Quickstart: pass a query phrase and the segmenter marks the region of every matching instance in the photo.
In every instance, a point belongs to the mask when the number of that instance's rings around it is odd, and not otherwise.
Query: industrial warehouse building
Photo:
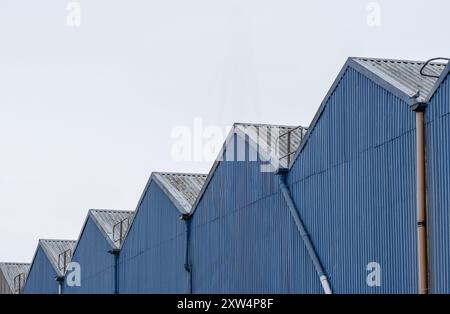
[[[120,250],[124,236],[130,224],[133,212],[129,211],[107,210],[89,210],[88,214],[77,242],[73,250],[71,261],[73,263],[78,263],[80,278],[76,278],[73,276],[65,276],[64,289],[64,293],[114,293],[118,291],[118,254]],[[69,267],[69,271],[78,270]]]
[[[81,265],[81,286],[72,289],[88,293],[422,293],[450,293],[450,211],[450,100],[449,65],[439,63],[360,58],[349,58],[322,103],[309,128],[299,127],[235,123],[208,175],[162,173],[152,173],[128,229],[123,223],[128,217],[110,217],[99,223],[92,210],[89,214],[72,258]],[[25,293],[45,293],[70,292],[72,288],[59,286],[55,279],[63,279],[76,242],[54,242],[41,240],[25,284]],[[118,246],[115,241],[114,228],[120,228]]]
[[[23,291],[26,294],[57,294],[63,292],[64,273],[70,260],[76,241],[69,240],[40,239],[31,264],[27,277]]]
[[[127,235],[120,254],[119,281],[120,293],[188,293],[190,279],[188,265],[189,225],[182,218],[189,215],[207,176],[200,174],[158,173],[152,173],[145,188],[137,207],[134,220]]]

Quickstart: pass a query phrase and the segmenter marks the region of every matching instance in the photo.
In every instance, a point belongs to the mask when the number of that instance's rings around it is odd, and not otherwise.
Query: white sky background
[[[442,0],[412,1],[389,0],[375,1],[381,5],[381,27],[369,27],[367,5],[372,1],[352,0],[343,1],[193,0],[81,0],[81,24],[78,29],[66,26],[67,0],[0,0],[0,261],[31,261],[39,238],[77,239],[88,208],[134,209],[151,171],[208,172],[212,162],[176,162],[171,155],[173,128],[184,125],[192,128],[195,118],[201,118],[204,125],[219,126],[224,129],[235,121],[303,125],[309,125],[319,105],[349,55],[423,60],[438,56],[450,56],[450,43],[445,36],[450,26],[450,2]]]

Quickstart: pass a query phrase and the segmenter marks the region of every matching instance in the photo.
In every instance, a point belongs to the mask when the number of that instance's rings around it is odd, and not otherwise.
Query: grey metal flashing
[[[406,93],[402,90],[400,88],[397,84],[392,84],[387,81],[375,73],[354,60],[354,58],[349,58],[348,66],[365,76],[381,87],[402,100],[407,104],[412,104],[411,97],[410,95]],[[326,97],[324,102],[328,102],[329,97]],[[335,87],[332,91],[334,92]],[[339,80],[343,79],[341,77]]]

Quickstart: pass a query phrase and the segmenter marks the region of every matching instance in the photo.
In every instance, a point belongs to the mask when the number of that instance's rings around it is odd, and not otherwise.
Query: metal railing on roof
[[[72,255],[72,250],[70,249],[64,251],[58,255],[58,267],[64,274],[67,269],[67,267],[70,262]]]
[[[278,149],[280,152],[279,144],[282,138],[287,137],[287,141],[286,148],[287,150],[285,154],[281,156],[279,156],[279,160],[287,159],[287,166],[288,168],[292,160],[292,155],[296,153],[297,147],[292,147],[293,143],[292,138],[292,133],[300,129],[301,131],[300,137],[300,141],[302,140],[306,132],[307,128],[306,128],[302,126],[298,126],[294,128],[293,128],[282,134],[278,137]]]
[[[115,242],[119,242],[119,246],[121,246],[123,242],[123,240],[125,236],[126,230],[128,229],[130,220],[129,221],[129,217],[127,217],[116,223],[113,227],[113,241]]]
[[[21,294],[24,286],[25,281],[25,277],[26,277],[25,273],[19,273],[19,274],[15,276],[13,280],[14,284],[14,290],[13,292],[17,294]]]
[[[438,58],[433,58],[426,61],[420,70],[420,73],[422,76],[434,78],[438,78],[441,76],[432,74],[426,73],[424,71],[425,69],[430,63],[434,61],[443,60],[450,61],[450,59],[448,58],[440,57],[436,57]]]

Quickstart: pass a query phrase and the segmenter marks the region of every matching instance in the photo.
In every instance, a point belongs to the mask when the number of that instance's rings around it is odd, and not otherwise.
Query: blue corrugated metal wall
[[[429,255],[430,265],[430,287],[432,293],[450,293],[450,191],[450,83],[448,76],[442,84],[427,107],[426,114],[427,181],[428,203]]]
[[[308,140],[288,174],[288,185],[335,293],[417,293],[417,271],[416,208],[415,183],[415,115],[406,103],[350,67],[335,89],[310,133]],[[278,187],[278,177],[273,173],[261,172],[261,161],[224,161],[219,164],[192,217],[190,243],[190,261],[192,265],[192,288],[194,293],[321,293],[322,289],[301,238]],[[120,293],[185,293],[189,291],[188,274],[184,268],[185,258],[186,225],[179,217],[180,213],[156,183],[152,181],[143,198],[121,251],[119,265]],[[427,122],[428,190],[430,245],[430,274],[432,292],[448,293],[450,269],[448,241],[450,237],[449,188],[450,168],[448,164],[450,124],[450,83],[447,78],[433,98],[426,112]],[[92,292],[112,293],[114,286],[114,258],[107,253],[109,245],[93,222],[89,219],[81,242],[73,258],[82,266],[82,288],[65,287],[65,293]],[[25,287],[25,293],[57,293],[56,275],[40,247]],[[381,287],[367,286],[367,265],[373,261],[381,265]],[[236,136],[230,145],[237,145]]]
[[[186,232],[185,222],[179,219],[180,212],[178,210],[154,181],[152,181],[137,211],[129,232],[124,242],[120,256],[120,293],[186,293],[188,289],[188,276],[184,267]]]
[[[293,196],[314,243],[336,293],[417,293],[415,165],[415,115],[405,103],[350,67],[330,98],[322,115],[313,130],[306,145],[289,173],[289,182]],[[378,262],[381,267],[381,287],[369,287],[366,283],[367,274],[366,267],[369,262]]]
[[[272,173],[261,173],[261,162],[223,161],[218,166],[194,214],[192,224],[191,249],[193,273],[193,293],[261,293],[294,292],[320,292],[320,283],[311,279],[315,276],[312,263],[310,262],[285,202],[279,191],[278,178]],[[309,286],[301,285],[304,279],[313,283]],[[235,145],[239,141],[235,140],[229,145]],[[294,275],[296,268],[298,277]]]
[[[334,291],[340,293],[397,293],[416,292],[417,286],[416,266],[415,173],[415,117],[408,105],[353,69],[349,68],[329,100],[308,141],[289,174],[289,183],[295,200],[330,279]],[[226,292],[322,292],[317,276],[278,188],[274,174],[261,173],[257,162],[222,162],[217,169],[193,217],[192,241],[193,287],[195,293]],[[382,287],[367,287],[367,265],[372,261],[381,265]]]
[[[33,263],[32,267],[27,277],[26,283],[24,289],[25,294],[58,294],[58,285],[55,279],[57,275],[49,261],[41,246],[39,246],[36,253]]]
[[[112,248],[90,216],[86,223],[84,230],[73,255],[72,262],[76,262],[80,264],[81,270],[81,286],[70,287],[65,283],[64,294],[83,293],[114,293],[115,281],[115,265],[114,256],[107,252]]]

